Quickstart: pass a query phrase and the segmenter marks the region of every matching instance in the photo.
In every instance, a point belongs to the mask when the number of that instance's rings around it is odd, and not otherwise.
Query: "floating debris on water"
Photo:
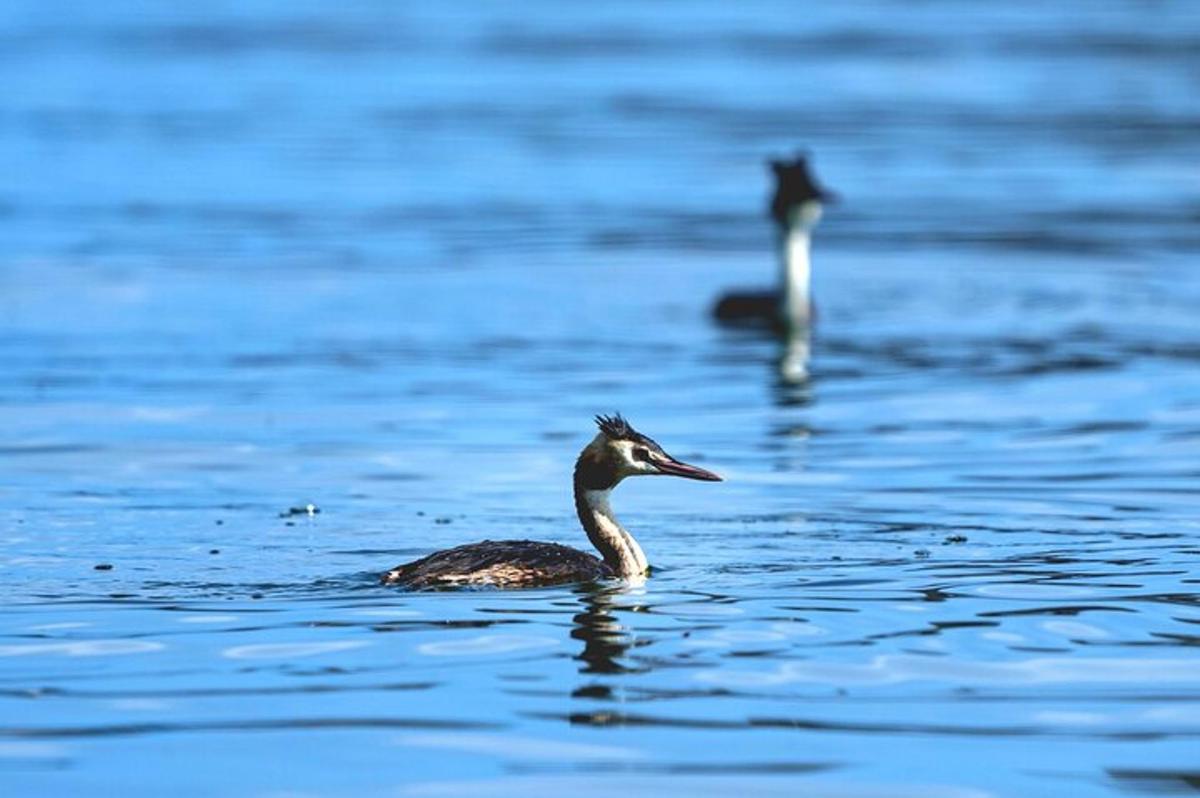
[[[311,517],[321,512],[319,507],[312,503],[308,503],[303,506],[295,506],[291,507],[286,510],[279,513],[279,518],[285,518],[303,515]]]
[[[94,566],[94,570],[101,571],[108,571],[113,570],[114,566],[109,563],[99,563]]]
[[[946,537],[943,543],[944,545],[953,544],[959,544],[967,542],[967,536],[960,534],[954,534]]]

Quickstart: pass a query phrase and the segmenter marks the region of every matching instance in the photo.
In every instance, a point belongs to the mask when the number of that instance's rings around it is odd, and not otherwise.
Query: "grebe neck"
[[[810,244],[812,232],[820,217],[822,210],[820,202],[810,201],[801,204],[788,214],[788,223],[782,227],[780,234],[781,286],[781,316],[784,323],[795,330],[810,325],[812,315]]]
[[[602,480],[597,480],[582,458],[575,468],[574,489],[575,505],[579,519],[591,543],[600,553],[605,563],[619,576],[625,578],[644,577],[648,570],[648,561],[640,546],[630,533],[622,527],[615,517],[609,502],[609,496],[615,483],[605,486]]]

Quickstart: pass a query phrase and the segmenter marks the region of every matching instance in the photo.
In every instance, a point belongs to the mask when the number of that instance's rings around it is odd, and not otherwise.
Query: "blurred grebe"
[[[468,586],[531,587],[615,577],[636,578],[646,575],[649,563],[637,541],[617,522],[609,503],[610,492],[625,477],[647,475],[668,475],[707,481],[721,481],[720,475],[682,462],[667,454],[656,442],[635,430],[618,414],[611,417],[597,416],[598,434],[580,453],[574,468],[574,496],[577,515],[592,544],[604,559],[563,545],[525,540],[483,541],[438,552],[387,571],[380,581],[415,589]]]
[[[713,310],[718,321],[737,324],[767,324],[787,330],[797,330],[808,326],[812,320],[810,245],[812,234],[821,216],[824,205],[836,201],[835,195],[816,184],[811,175],[804,155],[798,155],[790,162],[771,160],[770,165],[776,179],[776,185],[770,206],[770,213],[778,228],[781,270],[779,290],[752,292],[733,292],[722,297]]]

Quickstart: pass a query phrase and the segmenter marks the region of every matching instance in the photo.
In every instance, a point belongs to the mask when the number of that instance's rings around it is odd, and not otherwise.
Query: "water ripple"
[[[705,670],[694,675],[698,681],[733,686],[764,686],[806,682],[839,685],[880,685],[919,681],[944,682],[950,684],[1137,684],[1150,683],[1200,686],[1200,674],[1193,659],[1109,658],[1076,657],[1070,658],[1046,658],[999,662],[904,655],[880,655],[866,663],[802,662],[785,663],[772,671]]]
[[[158,642],[143,640],[90,640],[66,642],[0,645],[0,657],[43,656],[92,657],[121,656],[154,652],[163,650],[167,646]]]
[[[370,645],[369,641],[345,640],[339,641],[279,643],[245,645],[228,648],[222,652],[222,656],[232,659],[274,659],[287,660],[361,648]]]
[[[541,650],[557,647],[561,641],[550,637],[526,635],[484,635],[475,638],[460,640],[434,642],[422,644],[418,647],[418,651],[427,656],[448,657],[468,657]]]

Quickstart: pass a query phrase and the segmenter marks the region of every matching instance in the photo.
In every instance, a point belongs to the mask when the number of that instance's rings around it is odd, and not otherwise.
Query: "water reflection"
[[[812,353],[812,333],[810,325],[806,324],[801,326],[789,329],[781,336],[777,367],[779,382],[778,402],[783,405],[807,404],[811,399],[808,389],[810,378],[809,366]]]
[[[594,674],[620,674],[637,672],[642,669],[631,667],[621,662],[632,643],[628,630],[614,617],[615,596],[628,594],[628,587],[581,586],[579,596],[585,607],[584,611],[575,615],[573,619],[575,625],[571,633],[571,638],[583,641],[583,648],[576,658],[582,662],[579,673]],[[576,697],[597,697],[597,690],[607,694],[608,688],[588,685],[573,693]]]

